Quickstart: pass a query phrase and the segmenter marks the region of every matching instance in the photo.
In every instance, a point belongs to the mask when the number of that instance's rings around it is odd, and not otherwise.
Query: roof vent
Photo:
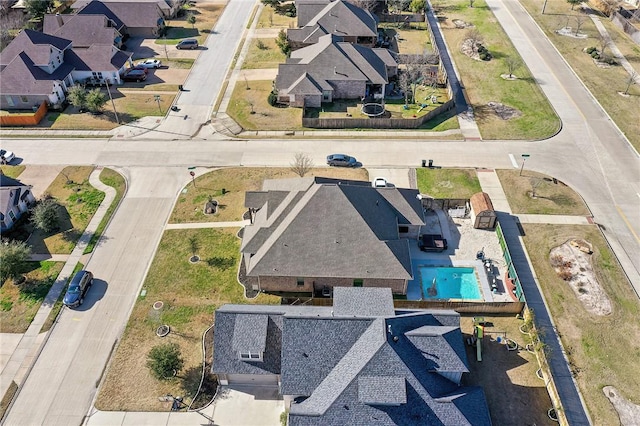
[[[393,336],[393,339],[391,339],[395,342],[398,342],[399,339],[398,336]]]
[[[390,324],[388,324],[387,329],[388,333],[392,335],[393,335],[392,330],[392,325]]]
[[[307,358],[310,356],[308,354],[303,352],[302,355],[303,357]]]

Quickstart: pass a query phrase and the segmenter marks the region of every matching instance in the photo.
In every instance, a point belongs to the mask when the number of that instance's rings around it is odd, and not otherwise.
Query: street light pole
[[[111,101],[114,112],[115,117],[117,124],[120,124],[119,118],[116,109],[115,104],[110,91],[109,82],[109,78],[105,79],[106,86],[109,98]]]
[[[530,155],[528,154],[523,154],[521,155],[522,159],[522,164],[520,170],[519,176],[522,176],[522,174],[525,162],[528,157],[530,157]]]

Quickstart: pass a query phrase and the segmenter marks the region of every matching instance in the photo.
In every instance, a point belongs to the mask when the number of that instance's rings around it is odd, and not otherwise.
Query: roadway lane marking
[[[616,205],[616,208],[619,214],[622,218],[626,225],[629,229],[635,238],[637,242],[640,242],[640,239],[632,227],[630,223],[618,205]]]
[[[513,154],[509,154],[509,157],[512,163],[514,168],[519,168],[519,166]]]

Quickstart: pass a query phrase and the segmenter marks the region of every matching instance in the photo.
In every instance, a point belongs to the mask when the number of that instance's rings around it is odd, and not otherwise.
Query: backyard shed
[[[473,195],[470,200],[471,210],[471,218],[474,224],[474,228],[479,229],[491,229],[495,227],[496,215],[492,203],[488,194],[483,192],[480,192]]]

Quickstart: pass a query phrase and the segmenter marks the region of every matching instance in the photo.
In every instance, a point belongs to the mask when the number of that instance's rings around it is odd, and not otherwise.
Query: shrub
[[[277,103],[277,94],[275,91],[271,91],[268,96],[268,102],[271,106],[275,106]]]
[[[38,203],[33,209],[31,220],[35,227],[46,233],[48,233],[56,229],[59,225],[58,211],[61,205],[53,198],[46,198]]]
[[[262,40],[258,39],[257,43],[256,45],[259,50],[265,50],[269,48],[264,44],[264,42]]]
[[[166,380],[175,376],[178,371],[182,369],[184,362],[181,356],[179,346],[175,343],[169,343],[167,344],[159,345],[152,348],[148,355],[147,366],[155,377],[160,380]]]
[[[590,47],[586,49],[586,53],[591,55],[593,52],[597,50],[596,47],[592,47],[594,46]]]

